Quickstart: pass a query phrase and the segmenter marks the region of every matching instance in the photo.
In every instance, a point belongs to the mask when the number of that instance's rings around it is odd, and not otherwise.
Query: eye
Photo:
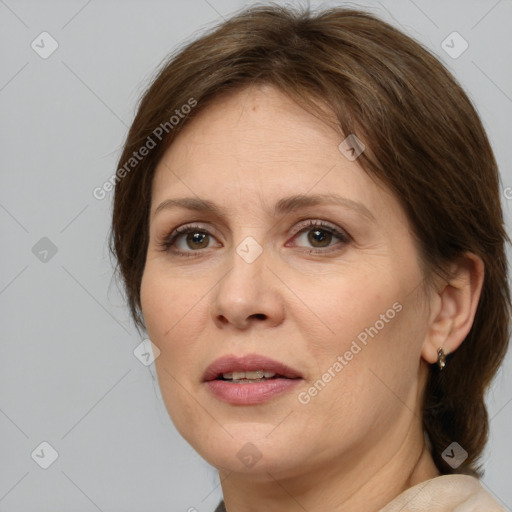
[[[342,249],[335,246],[343,246],[351,241],[351,237],[347,233],[333,225],[317,220],[309,220],[301,224],[293,237],[294,241],[301,240],[313,247],[313,249],[302,251],[311,254],[320,254]],[[158,244],[162,251],[167,252],[171,252],[178,256],[192,257],[199,255],[200,251],[213,247],[212,243],[215,239],[209,232],[209,231],[198,225],[185,225],[177,228],[168,235]],[[336,239],[340,243],[331,245]]]
[[[208,231],[199,226],[189,225],[177,228],[172,232],[159,244],[163,251],[169,252],[173,246],[177,248],[172,251],[181,256],[192,256],[199,251],[210,247],[210,242],[214,239]]]
[[[345,232],[332,225],[328,224],[323,221],[314,220],[310,220],[302,226],[292,240],[301,240],[313,247],[315,249],[304,251],[310,254],[319,254],[328,252],[332,252],[331,246],[336,250],[336,245],[343,245],[348,243],[351,241],[351,237]],[[341,243],[333,245],[330,243],[337,238]],[[330,250],[324,250],[328,248]]]

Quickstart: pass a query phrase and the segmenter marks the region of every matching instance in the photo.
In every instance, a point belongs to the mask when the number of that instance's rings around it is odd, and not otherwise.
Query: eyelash
[[[338,229],[332,225],[322,221],[310,220],[303,224],[293,236],[294,239],[305,232],[312,231],[312,228],[318,228],[338,238],[342,243],[347,244],[353,239],[345,232]],[[197,225],[185,225],[177,228],[163,239],[163,241],[158,244],[161,250],[168,253],[180,235],[192,233],[197,233],[211,235],[207,230]],[[171,251],[176,255],[180,257],[195,257],[205,249],[200,250],[180,251]],[[328,246],[327,250],[321,249],[314,249],[302,251],[308,254],[323,254],[333,252]]]

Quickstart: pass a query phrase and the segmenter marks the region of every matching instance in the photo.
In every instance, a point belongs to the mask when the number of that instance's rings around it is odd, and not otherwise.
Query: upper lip
[[[228,355],[221,357],[216,360],[208,366],[203,375],[203,381],[210,381],[215,379],[224,373],[262,370],[272,372],[284,377],[291,378],[301,378],[300,372],[280,362],[259,354],[247,354],[242,356]]]

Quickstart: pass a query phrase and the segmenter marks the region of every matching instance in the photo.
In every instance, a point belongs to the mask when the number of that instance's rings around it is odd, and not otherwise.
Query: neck
[[[421,429],[417,428],[414,432],[410,430],[401,444],[390,450],[392,439],[387,442],[382,441],[374,449],[366,450],[366,455],[353,456],[351,462],[344,458],[342,464],[310,468],[292,476],[281,477],[269,470],[256,479],[248,475],[219,471],[225,504],[227,512],[254,512],[263,510],[274,512],[285,510],[289,512],[352,512],[364,510],[368,512],[377,512],[402,492],[412,486],[439,475],[427,446]],[[376,460],[386,461],[376,468]],[[381,447],[386,447],[383,452],[378,453]]]

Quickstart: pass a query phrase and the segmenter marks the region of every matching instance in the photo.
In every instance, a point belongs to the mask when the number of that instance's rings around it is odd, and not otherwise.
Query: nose
[[[251,326],[260,324],[267,327],[279,325],[284,320],[284,308],[282,292],[283,283],[276,277],[277,272],[268,265],[270,261],[265,250],[253,261],[244,257],[243,252],[238,253],[234,247],[229,259],[228,268],[212,292],[210,309],[213,320],[219,328],[225,329],[230,327],[243,330],[247,329]]]

